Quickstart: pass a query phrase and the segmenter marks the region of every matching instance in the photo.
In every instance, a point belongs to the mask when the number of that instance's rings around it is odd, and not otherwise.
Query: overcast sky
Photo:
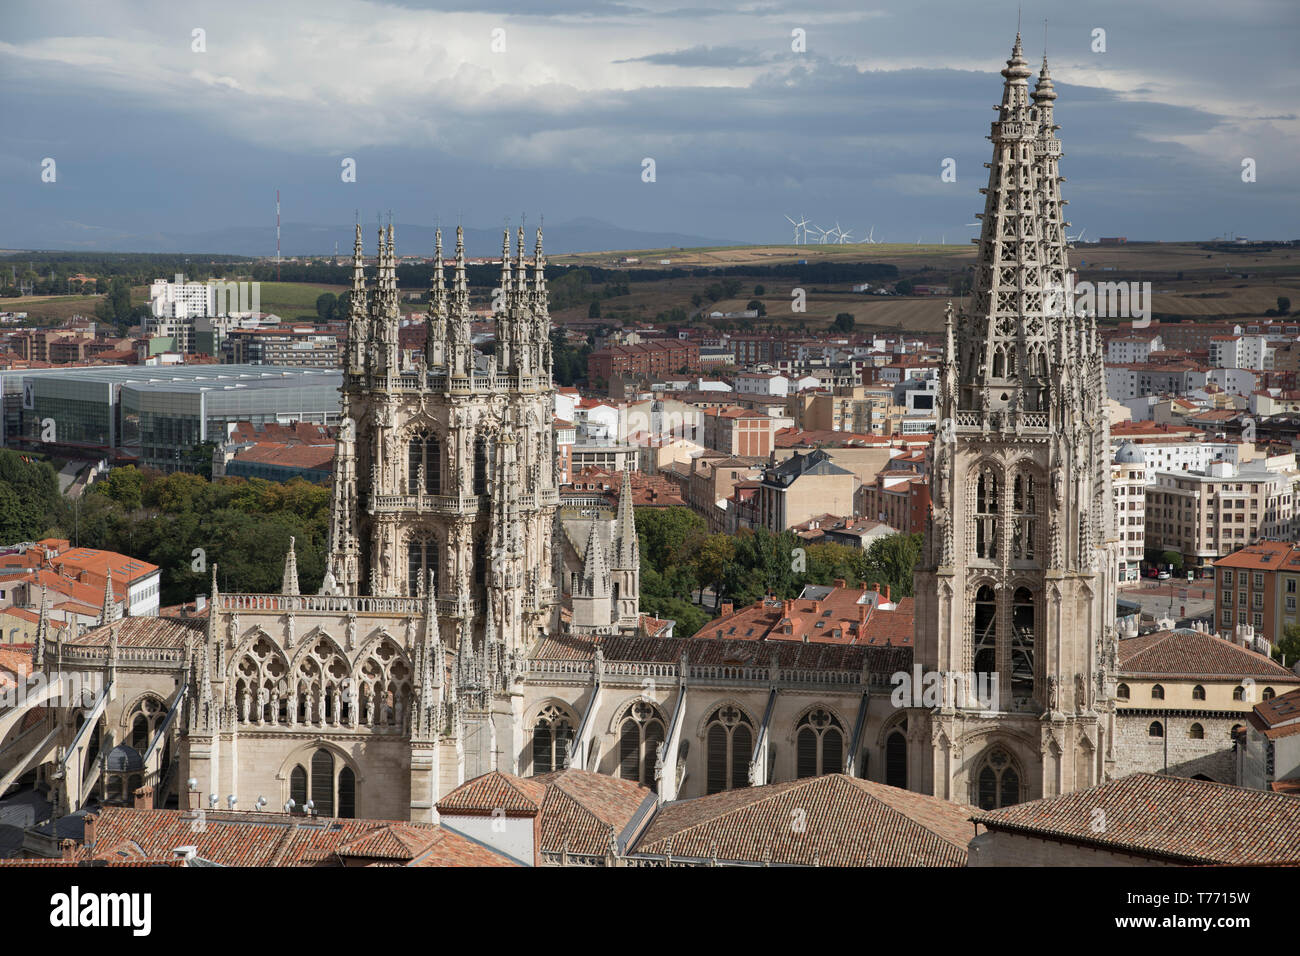
[[[281,189],[284,221],[337,224],[391,209],[397,221],[492,226],[525,213],[557,222],[592,216],[628,228],[770,242],[790,239],[787,214],[893,241],[963,241],[973,235],[990,146],[986,139],[1017,20],[1017,3],[934,0],[714,3],[696,0],[448,0],[442,2],[339,0],[6,2],[0,15],[0,247],[79,243],[130,249],[133,237],[273,223],[275,189]],[[1171,240],[1234,233],[1257,239],[1300,236],[1300,54],[1300,5],[1293,0],[1071,0],[1023,4],[1025,54],[1036,67],[1046,45],[1057,86],[1068,218],[1090,238],[1102,235]],[[941,163],[957,162],[957,182],[941,182]],[[1242,160],[1255,160],[1257,182],[1242,182]],[[41,182],[43,159],[55,160],[56,182]],[[345,157],[356,162],[356,183],[340,178]],[[792,50],[795,29],[806,31],[806,52]],[[646,157],[655,160],[655,182],[642,182]],[[1092,52],[1096,28],[1105,30],[1105,52]]]

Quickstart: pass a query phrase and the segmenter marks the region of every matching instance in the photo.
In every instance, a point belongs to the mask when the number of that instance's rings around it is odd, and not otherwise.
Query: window
[[[533,732],[533,775],[564,769],[574,737],[573,721],[555,705],[547,705],[540,713]]]
[[[322,748],[314,752],[310,761],[310,773],[300,764],[295,766],[289,776],[289,797],[294,801],[296,809],[302,810],[310,799],[313,803],[313,809],[316,814],[323,817],[355,818],[355,773],[329,751]]]
[[[1163,727],[1159,721],[1154,721],[1149,725],[1148,732],[1148,736],[1152,738],[1162,738],[1164,735]]]
[[[1204,739],[1204,731],[1203,726],[1198,723],[1194,723],[1189,727],[1188,736],[1191,739]]]
[[[1130,690],[1127,684],[1121,683],[1117,685],[1116,693],[1117,699],[1124,700],[1130,700]]]
[[[982,586],[977,591],[974,610],[974,669],[976,674],[995,674],[997,670],[996,657],[996,604],[994,590],[988,586]]]
[[[1192,698],[1195,700],[1206,700],[1206,693],[1205,688],[1201,685],[1196,685],[1192,691]]]
[[[998,555],[999,521],[998,517],[999,507],[998,478],[992,466],[985,466],[980,469],[976,484],[976,556],[982,559],[996,560]]]
[[[711,794],[748,785],[748,768],[753,745],[753,726],[751,720],[741,711],[729,703],[715,710],[710,717],[706,730],[707,763],[706,792]]]
[[[1036,521],[1036,502],[1034,477],[1027,473],[1016,474],[1013,483],[1013,558],[1033,561],[1035,555]]]
[[[408,494],[439,494],[441,490],[441,450],[438,438],[425,432],[421,432],[413,436],[408,445]]]
[[[490,442],[486,436],[479,436],[474,444],[473,494],[478,495],[487,494],[491,468],[490,455]]]
[[[906,739],[903,731],[906,725],[904,724],[899,728],[890,733],[886,741],[885,755],[886,785],[906,789],[907,785],[907,756]]]
[[[1239,684],[1233,691],[1233,701],[1245,701],[1245,688]]]
[[[1275,690],[1271,687],[1265,687],[1261,696],[1263,700],[1269,700],[1275,698]]]
[[[839,721],[825,709],[817,708],[805,715],[796,732],[796,777],[802,778],[842,772],[844,740],[843,729]]]
[[[992,810],[1020,803],[1020,790],[1019,775],[1008,753],[1000,747],[996,747],[985,757],[982,768],[976,776],[976,789],[975,802],[982,810]]]
[[[1011,663],[1011,679],[1013,696],[1031,697],[1034,691],[1035,609],[1032,595],[1028,589],[1020,588],[1015,591],[1013,599]]]
[[[1226,586],[1231,586],[1233,582],[1233,572],[1230,570],[1224,570],[1222,573],[1222,583]]]
[[[435,573],[435,587],[437,587],[437,573],[439,553],[437,539],[430,535],[426,537],[413,537],[408,543],[408,562],[407,595],[415,595],[424,593],[428,586],[430,570]]]
[[[1165,697],[1164,689],[1162,685],[1156,684],[1151,688],[1151,698],[1154,700],[1163,700]]]
[[[663,743],[665,734],[663,721],[655,707],[647,702],[639,701],[634,703],[620,725],[619,738],[619,776],[623,779],[634,781],[657,791],[655,775],[659,746]]]

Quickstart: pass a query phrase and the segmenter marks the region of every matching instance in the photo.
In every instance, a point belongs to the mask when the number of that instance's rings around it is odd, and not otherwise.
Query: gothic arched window
[[[333,817],[334,801],[334,756],[326,749],[319,749],[313,754],[311,762],[311,798],[314,802],[316,811],[323,817]]]
[[[1013,517],[1012,536],[1013,558],[1021,560],[1031,561],[1035,559],[1037,522],[1037,499],[1034,475],[1023,472],[1016,475],[1013,481]]]
[[[294,801],[295,807],[301,809],[305,804],[308,798],[307,773],[301,765],[297,765],[290,773],[290,799]]]
[[[1036,632],[1035,605],[1031,592],[1025,588],[1018,588],[1013,595],[1012,622],[1011,677],[1013,696],[1028,697],[1033,696],[1035,676],[1035,638]]]
[[[713,711],[706,728],[706,789],[708,794],[748,786],[748,769],[753,747],[753,724],[746,715],[730,703]]]
[[[131,746],[142,755],[143,755],[148,746],[149,740],[149,724],[147,719],[142,714],[136,716],[132,724],[132,735]]]
[[[1117,685],[1116,694],[1117,699],[1122,700],[1130,700],[1130,690],[1127,684],[1121,683]]]
[[[441,494],[441,446],[438,438],[426,432],[420,432],[413,436],[408,445],[408,494]]]
[[[327,749],[319,748],[311,755],[309,771],[300,764],[296,765],[289,774],[289,798],[294,801],[296,810],[304,810],[307,802],[312,800],[314,813],[322,817],[355,818],[356,784],[355,772]]]
[[[422,593],[428,587],[429,571],[435,571],[435,581],[441,577],[437,575],[439,558],[438,540],[431,534],[423,537],[412,537],[408,542],[408,562],[407,595],[416,595]]]
[[[619,726],[619,776],[623,779],[635,781],[654,790],[656,789],[655,770],[659,746],[664,740],[665,732],[662,717],[653,705],[642,701],[635,702]]]
[[[816,708],[805,715],[796,732],[796,777],[802,778],[842,772],[844,740],[843,728],[839,721],[825,709]]]
[[[997,614],[995,593],[990,586],[980,586],[976,594],[974,609],[974,645],[973,664],[976,675],[987,674],[991,675],[997,672],[996,648],[997,644]]]
[[[906,789],[907,785],[907,754],[906,739],[901,729],[890,733],[886,741],[885,754],[885,766],[886,776],[885,783],[890,786]]]
[[[998,555],[999,509],[998,477],[992,467],[985,466],[979,469],[976,485],[976,557],[989,560],[996,560]]]
[[[488,436],[481,435],[475,440],[474,451],[473,480],[473,495],[484,495],[489,493],[489,483],[491,472],[491,442]]]
[[[564,769],[574,736],[573,724],[567,715],[554,705],[548,705],[540,713],[533,732],[533,775]]]
[[[982,810],[992,810],[1020,803],[1020,779],[1019,774],[1006,751],[1000,748],[994,748],[986,757],[976,777],[977,790],[975,802]]]

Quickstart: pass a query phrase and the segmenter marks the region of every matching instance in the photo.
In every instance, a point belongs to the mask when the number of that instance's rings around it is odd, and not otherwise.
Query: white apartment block
[[[738,394],[768,396],[787,396],[790,392],[790,380],[784,376],[776,373],[752,372],[740,372],[733,379],[734,389]]]
[[[1129,363],[1143,363],[1148,362],[1151,352],[1163,351],[1163,343],[1159,336],[1134,336],[1112,338],[1107,344],[1106,364]]]
[[[1241,369],[1266,370],[1273,369],[1274,347],[1264,335],[1254,334],[1216,336],[1210,339],[1208,350],[1210,365],[1216,368],[1236,368]]]
[[[1147,466],[1139,448],[1134,443],[1124,443],[1116,453],[1112,467],[1112,484],[1116,513],[1116,528],[1118,540],[1117,559],[1117,583],[1137,582],[1140,578],[1140,565],[1144,556],[1145,542],[1145,519]]]
[[[1156,484],[1157,472],[1204,472],[1213,462],[1226,462],[1237,468],[1242,464],[1243,444],[1235,442],[1190,442],[1134,439],[1121,437],[1111,439],[1112,453],[1117,455],[1126,447],[1131,447],[1142,456],[1145,468],[1144,481],[1149,486]]]

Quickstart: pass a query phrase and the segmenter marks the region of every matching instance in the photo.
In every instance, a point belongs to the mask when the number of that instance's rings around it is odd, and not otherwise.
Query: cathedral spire
[[[500,301],[506,306],[502,311],[507,311],[513,298],[514,288],[512,277],[510,234],[508,228],[503,230],[503,240],[500,283]]]
[[[583,570],[581,582],[582,596],[600,598],[609,596],[610,579],[605,550],[605,546],[601,541],[597,529],[600,522],[596,520],[591,520],[586,548],[583,559]]]
[[[368,318],[367,295],[361,226],[357,223],[355,229],[352,288],[349,297],[349,308],[347,332],[348,338],[348,371],[356,375],[364,371],[368,352]]]
[[[624,468],[622,478],[615,530],[617,545],[616,555],[617,567],[621,569],[629,569],[639,564],[639,544],[634,518],[633,495],[630,476],[631,472],[630,468]]]
[[[525,230],[521,224],[517,231],[516,262],[516,291],[521,300],[527,289],[527,273],[525,255]]]
[[[106,578],[103,606],[101,613],[101,624],[107,624],[118,620],[118,610],[114,595],[112,580],[111,567],[107,567],[105,572]]]
[[[441,228],[435,231],[435,254],[429,294],[429,306],[426,324],[425,361],[426,370],[443,366],[445,362],[446,327],[448,311],[443,258]]]
[[[299,595],[299,587],[295,545],[295,537],[291,535],[285,561],[281,594],[286,595]]]

